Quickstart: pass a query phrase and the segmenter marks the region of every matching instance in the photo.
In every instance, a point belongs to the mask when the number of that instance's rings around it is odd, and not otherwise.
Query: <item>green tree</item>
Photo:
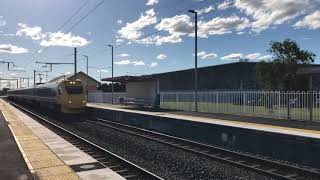
[[[259,62],[256,68],[257,77],[261,84],[263,89],[268,90],[292,90],[296,88],[297,80],[297,71],[299,67],[304,64],[309,64],[313,63],[316,56],[315,54],[309,51],[300,49],[299,45],[293,40],[289,39],[286,39],[282,42],[270,42],[271,47],[268,51],[272,56],[272,60]]]

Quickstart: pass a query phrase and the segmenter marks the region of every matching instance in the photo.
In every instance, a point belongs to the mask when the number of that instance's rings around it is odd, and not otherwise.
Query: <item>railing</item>
[[[309,120],[320,121],[320,92],[298,92],[262,91],[203,91],[198,93],[198,112],[231,114],[240,115],[281,119]],[[184,92],[160,92],[160,107],[166,109],[172,109],[190,111],[194,111],[194,93],[191,91]]]
[[[112,93],[108,92],[95,92],[91,93],[88,93],[88,102],[103,103],[111,103],[112,101]],[[119,97],[125,97],[126,93],[124,92],[114,92],[114,104],[119,104]]]

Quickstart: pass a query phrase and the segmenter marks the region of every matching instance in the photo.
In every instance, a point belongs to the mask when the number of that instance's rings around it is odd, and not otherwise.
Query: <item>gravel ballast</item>
[[[228,179],[232,180],[237,179],[242,180],[257,179],[262,180],[270,178],[245,169],[239,168],[221,163],[207,158],[201,157],[191,153],[148,140],[111,129],[85,122],[75,122],[77,121],[67,122],[54,120],[56,123],[88,140],[89,140],[118,155],[150,171],[165,179]]]

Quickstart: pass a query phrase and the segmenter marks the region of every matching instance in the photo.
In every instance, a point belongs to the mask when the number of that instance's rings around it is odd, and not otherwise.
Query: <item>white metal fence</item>
[[[108,92],[95,92],[91,93],[88,93],[88,102],[103,103],[111,103],[112,101],[112,93]],[[127,94],[124,92],[115,92],[114,95],[114,104],[119,104],[119,97],[123,97]]]
[[[298,92],[262,91],[204,91],[202,92],[198,92],[198,112],[233,114],[251,116],[283,119],[308,120],[320,121],[320,92]],[[160,107],[166,109],[172,109],[190,111],[194,111],[194,91],[188,91],[184,92],[160,92]]]

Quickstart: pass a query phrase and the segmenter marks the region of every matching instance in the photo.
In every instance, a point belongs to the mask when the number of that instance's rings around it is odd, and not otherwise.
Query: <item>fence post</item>
[[[218,108],[219,104],[219,93],[220,92],[216,91],[216,113],[220,112],[219,111],[219,106]]]
[[[290,114],[291,114],[290,111],[290,92],[287,92],[287,119],[290,120],[291,119]]]
[[[178,107],[178,92],[175,92],[176,100],[176,108],[175,109],[179,108]]]
[[[244,106],[243,111],[244,115],[246,112],[246,93],[244,90],[243,95],[243,108]]]
[[[312,75],[310,75],[309,80],[309,89],[310,93],[309,94],[309,103],[310,117],[310,121],[313,121],[313,92],[312,81],[312,77],[313,79]]]
[[[280,116],[281,110],[281,93],[282,92],[278,91],[278,118],[280,118],[281,114]]]

